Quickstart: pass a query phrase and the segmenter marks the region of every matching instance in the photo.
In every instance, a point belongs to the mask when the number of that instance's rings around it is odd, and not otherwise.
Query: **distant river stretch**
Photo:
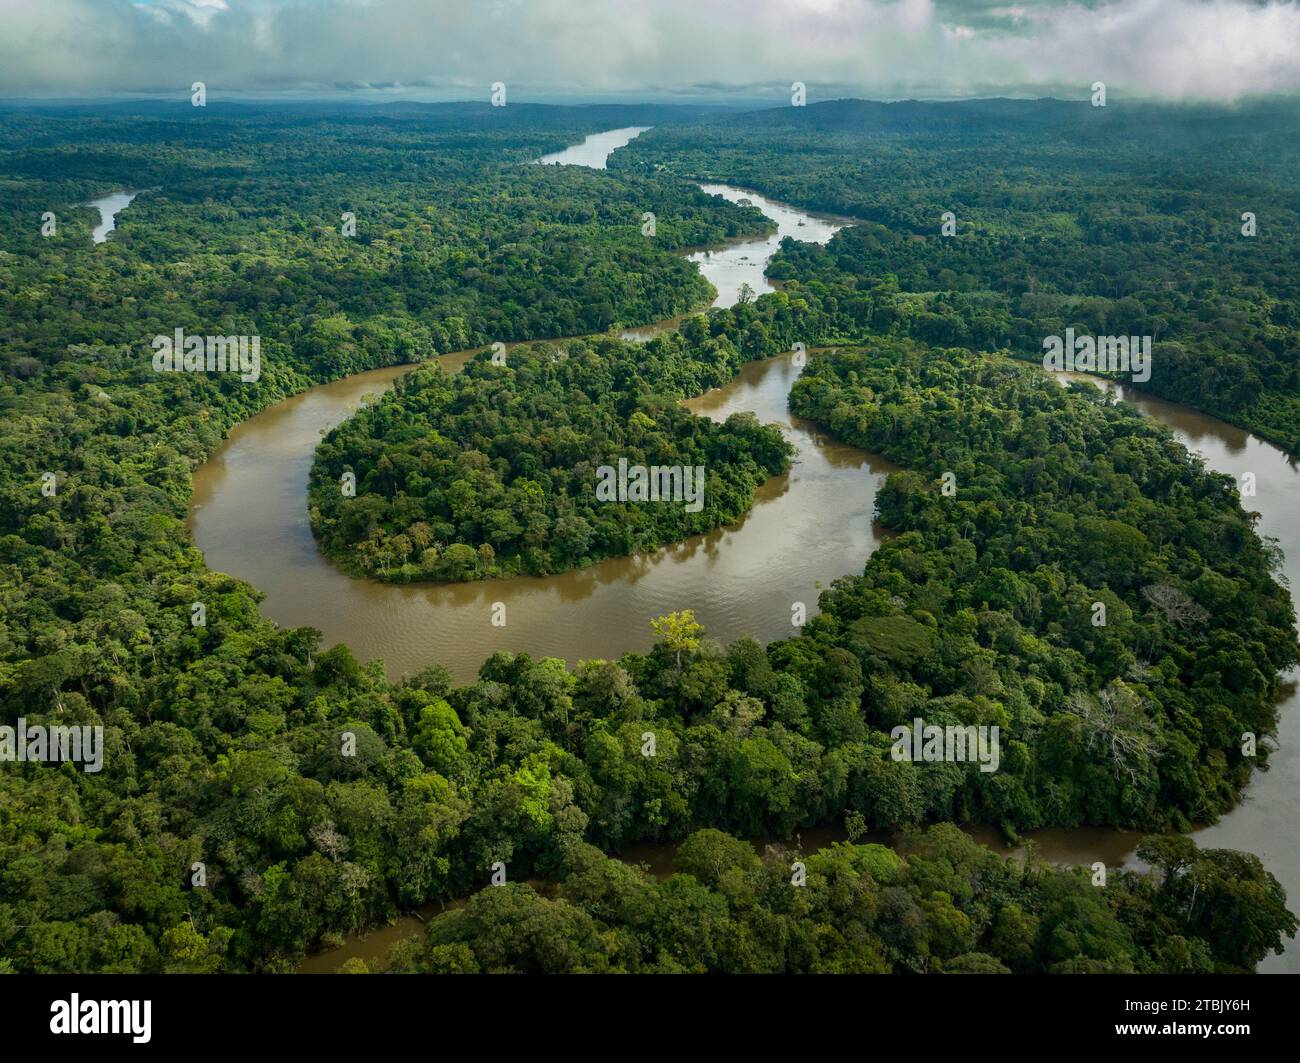
[[[86,205],[98,210],[102,221],[92,230],[92,241],[96,244],[105,242],[111,232],[115,230],[117,214],[126,208],[139,193],[134,191],[122,191],[91,201]]]

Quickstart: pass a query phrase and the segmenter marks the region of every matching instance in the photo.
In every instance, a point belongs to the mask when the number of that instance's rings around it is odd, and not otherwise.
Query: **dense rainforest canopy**
[[[536,969],[543,962],[505,936],[522,917],[566,943],[569,969],[1191,970],[1249,968],[1294,929],[1274,879],[1246,854],[1177,853],[1151,879],[1116,877],[1114,891],[985,855],[943,830],[896,859],[870,847],[809,858],[808,893],[776,892],[777,879],[704,827],[756,838],[843,820],[893,831],[937,820],[993,823],[1012,833],[1047,823],[1177,829],[1225,809],[1250,775],[1240,732],[1271,730],[1277,670],[1295,661],[1293,616],[1229,481],[1205,471],[1164,433],[1092,392],[1063,390],[1009,361],[883,339],[813,361],[792,402],[836,433],[905,464],[882,497],[882,515],[904,533],[824,594],[820,613],[792,640],[717,646],[682,615],[664,622],[651,652],[577,663],[496,653],[461,687],[437,664],[397,682],[310,629],[280,629],[260,616],[255,588],[206,568],[184,529],[191,470],[238,420],[317,381],[461,347],[640,323],[695,307],[710,293],[673,249],[765,226],[756,213],[704,195],[671,174],[593,173],[527,166],[527,160],[611,123],[607,114],[522,109],[517,118],[468,107],[369,115],[243,110],[137,115],[112,109],[0,111],[0,370],[0,711],[4,720],[103,726],[104,771],[30,762],[0,767],[0,969],[44,972],[290,970],[305,950],[424,903],[480,890],[493,863],[507,863],[511,880],[443,921],[402,961],[411,969]],[[748,440],[774,459],[723,453],[738,486],[785,460],[770,433],[753,423],[697,426],[673,405],[736,363],[866,319],[813,279],[724,312],[691,318],[647,352],[665,371],[623,391],[590,383],[588,368],[632,373],[637,363],[618,341],[586,340],[552,363],[545,347],[453,379],[428,370],[365,417],[414,420],[393,451],[403,462],[430,441],[421,417],[459,433],[437,459],[460,462],[477,443],[435,399],[476,400],[511,375],[530,386],[518,395],[519,471],[567,466],[534,456],[548,416],[594,432],[598,407],[612,432],[654,431],[679,452]],[[888,729],[914,717],[1000,725],[1006,738],[1001,770],[893,760]],[[151,372],[148,337],[174,330],[262,335],[261,379]],[[656,885],[590,851],[689,835],[676,877]],[[86,198],[119,187],[146,187],[105,245],[92,246]],[[585,423],[571,400],[579,379],[601,397]],[[483,450],[483,463],[508,494],[519,474]],[[659,213],[656,241],[640,236],[641,211]],[[356,240],[337,230],[344,210],[358,214]],[[667,948],[664,926],[700,927]],[[530,894],[530,875],[554,884],[554,897]],[[45,210],[60,218],[56,237],[39,235]],[[1107,605],[1107,627],[1090,623],[1096,601]]]
[[[1209,472],[1164,429],[1084,383],[1065,390],[1041,371],[956,350],[880,348],[816,357],[792,390],[791,410],[822,422],[841,438],[890,457],[909,469],[891,476],[877,499],[882,521],[904,533],[871,555],[863,577],[836,581],[805,636],[852,649],[862,669],[866,705],[877,699],[885,723],[946,710],[963,722],[1002,722],[1013,746],[1029,761],[991,778],[984,815],[1014,820],[1026,812],[1052,822],[1162,823],[1180,829],[1228,808],[1251,771],[1242,736],[1274,730],[1277,674],[1297,662],[1294,605],[1270,573],[1281,561],[1276,549],[1258,538],[1229,477]]]

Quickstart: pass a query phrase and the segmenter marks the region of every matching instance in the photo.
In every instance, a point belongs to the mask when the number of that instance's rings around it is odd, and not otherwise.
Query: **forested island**
[[[1298,661],[1293,609],[1231,480],[1209,472],[1165,431],[1089,389],[1067,389],[1005,356],[1007,293],[959,284],[925,299],[855,255],[923,254],[914,233],[891,251],[871,224],[848,229],[823,252],[789,242],[774,267],[785,289],[686,322],[644,348],[600,337],[473,361],[460,377],[422,368],[324,443],[312,501],[326,548],[351,551],[357,570],[403,580],[553,571],[727,522],[789,458],[777,432],[742,418],[709,425],[677,402],[796,342],[843,348],[811,358],[791,409],[901,464],[880,499],[881,518],[901,534],[822,594],[819,612],[787,640],[712,642],[686,609],[661,619],[650,651],[576,662],[501,652],[460,685],[438,664],[396,681],[311,628],[281,628],[259,614],[257,589],[207,567],[184,529],[192,469],[236,423],[282,398],[343,375],[488,343],[602,332],[696,309],[710,292],[681,249],[769,227],[759,213],[703,194],[678,174],[706,170],[693,145],[708,116],[661,111],[465,107],[367,113],[232,107],[134,116],[109,109],[0,110],[0,315],[4,338],[0,392],[0,698],[5,718],[104,727],[104,770],[25,762],[0,771],[0,971],[291,971],[304,953],[428,903],[474,896],[393,958],[394,970],[1249,971],[1297,929],[1278,882],[1254,856],[1155,838],[1144,848],[1156,870],[1094,886],[1084,874],[993,856],[944,823],[993,825],[1009,838],[1048,823],[1181,832],[1230,808],[1269,747],[1245,755],[1242,734],[1274,731],[1279,673]],[[1291,278],[1250,275],[1232,290],[1172,288],[1169,329],[1213,367],[1230,332],[1259,385],[1239,396],[1194,373],[1151,382],[1171,395],[1189,379],[1203,404],[1295,447]],[[571,471],[607,441],[633,453],[707,464],[720,478],[697,527],[665,511],[652,526],[580,515]],[[261,379],[151,371],[148,337],[176,329],[262,336]],[[596,129],[649,123],[667,169],[600,174],[526,164]],[[894,759],[890,729],[915,719],[1001,728],[1001,768]],[[761,862],[746,841],[843,822],[902,835],[899,851],[868,844],[806,854],[806,884],[794,889],[786,854]],[[644,840],[681,840],[676,876],[656,883],[607,856]],[[122,187],[146,187],[106,244],[91,245],[89,196]],[[1014,304],[1029,338],[1085,305],[1065,290]],[[787,130],[728,122],[773,175]],[[707,171],[797,197],[720,151]],[[992,330],[948,335],[932,320],[984,321]],[[393,554],[357,555],[373,524]],[[535,513],[517,507],[548,477],[552,486]],[[344,470],[358,474],[357,498],[334,493]],[[806,193],[803,202],[849,210],[855,203]],[[57,237],[39,235],[44,210],[61,218]],[[638,228],[647,209],[660,218],[654,242]],[[509,867],[509,885],[488,887],[492,865]],[[357,214],[356,238],[338,231],[343,211]],[[879,195],[909,186],[878,173]],[[1272,195],[1269,163],[1251,177]]]
[[[609,338],[513,350],[499,367],[486,352],[452,377],[436,366],[403,376],[388,395],[327,437],[318,449],[310,496],[312,524],[329,554],[359,573],[400,582],[423,578],[458,580],[556,572],[614,555],[649,550],[735,521],[749,509],[757,485],[788,468],[791,449],[777,428],[760,426],[752,415],[736,414],[721,426],[687,412],[678,401],[729,381],[742,365],[739,353],[729,338],[705,336],[697,346],[675,332],[642,344]],[[600,469],[615,469],[620,461],[647,469],[700,470],[700,498],[692,503],[678,499],[656,499],[602,499]],[[339,483],[347,472],[355,478],[355,493],[344,494]]]

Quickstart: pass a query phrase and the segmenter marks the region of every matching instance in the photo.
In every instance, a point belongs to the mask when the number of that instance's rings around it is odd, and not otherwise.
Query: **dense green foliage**
[[[816,361],[796,400],[846,438],[868,437],[916,470],[893,478],[884,503],[904,534],[831,589],[803,635],[765,648],[745,639],[724,649],[671,622],[651,653],[575,664],[497,653],[474,682],[455,688],[439,666],[396,684],[309,629],[281,630],[259,615],[254,588],[206,568],[185,531],[190,471],[236,422],[282,397],[341,374],[497,339],[579,331],[662,316],[698,301],[700,285],[668,250],[756,220],[673,179],[531,168],[523,162],[608,120],[487,115],[474,110],[366,116],[219,111],[200,116],[0,111],[0,331],[0,720],[104,726],[104,771],[32,762],[0,766],[0,969],[46,972],[286,970],[306,949],[426,902],[476,891],[499,860],[516,883],[533,874],[571,880],[602,865],[580,846],[685,837],[700,826],[775,837],[855,811],[876,827],[901,828],[935,818],[1000,823],[1013,830],[1054,822],[1176,827],[1224,808],[1250,770],[1233,748],[1243,727],[1269,731],[1274,670],[1295,659],[1288,608],[1230,488],[1136,416],[951,352],[929,361],[882,345],[875,357]],[[1096,946],[1069,927],[1024,963],[1204,970],[1206,962],[1248,967],[1286,930],[1275,883],[1243,855],[1201,858],[1181,951],[1139,938],[1120,898],[1062,901],[1105,927]],[[640,394],[649,403],[702,386],[691,364],[762,356],[797,338],[812,312],[836,321],[834,304],[792,289],[687,324],[655,351],[685,374]],[[969,952],[1001,956],[968,894],[920,885],[910,855],[906,895],[927,914],[914,939],[876,951],[889,964],[987,964]],[[893,761],[887,728],[914,715],[1004,726],[1003,769]],[[148,337],[177,328],[263,336],[261,380],[150,371]],[[108,244],[91,247],[85,198],[124,185],[162,186],[133,204]],[[1161,617],[1141,592],[1157,579],[1213,613]],[[699,964],[621,936],[617,962]],[[860,870],[843,904],[883,860],[876,851],[827,857]],[[1228,942],[1244,922],[1232,880],[1258,892],[1252,933]],[[722,925],[743,923],[685,882],[655,887],[717,910]],[[828,940],[825,963],[858,963],[874,954],[865,937],[848,951]],[[1117,769],[1105,742],[1134,735],[1145,755]],[[542,396],[571,369],[524,361]],[[642,210],[659,208],[659,242],[645,248],[636,225]],[[972,921],[970,948],[952,953],[951,910]],[[938,468],[958,472],[956,500],[932,497]],[[1164,919],[1192,888],[1183,876],[1177,898],[1141,901]],[[574,365],[623,350],[600,341],[580,348]],[[474,903],[532,905],[519,886]],[[358,240],[338,236],[339,211],[358,211]],[[471,957],[481,967],[527,963],[506,951]],[[399,401],[454,384],[430,374]],[[1091,601],[1108,603],[1110,628],[1089,626]],[[1068,514],[1044,494],[1049,480],[1072,495]],[[596,920],[617,929],[619,913],[594,909],[570,921]],[[38,236],[45,209],[60,215],[58,237]],[[1132,948],[1108,942],[1114,918],[1133,936]],[[697,438],[762,432],[740,423]],[[190,626],[192,602],[206,603],[206,626]],[[657,756],[642,755],[645,732],[657,735]],[[57,473],[57,494],[41,494],[46,471]],[[692,876],[713,895],[730,884]],[[468,376],[490,388],[495,369]],[[465,930],[444,926],[453,950]]]
[[[611,122],[601,110],[434,108],[387,115],[180,108],[137,116],[116,109],[0,111],[0,324],[4,339],[0,408],[0,694],[4,720],[104,726],[107,745],[104,772],[8,763],[0,772],[0,953],[15,968],[41,970],[246,968],[298,952],[325,932],[357,926],[447,888],[416,881],[447,872],[435,850],[439,826],[464,814],[460,798],[431,778],[403,797],[398,775],[336,792],[360,803],[342,820],[321,804],[330,772],[313,781],[298,744],[348,705],[354,694],[389,717],[396,695],[342,652],[318,657],[316,632],[280,632],[259,617],[255,590],[205,569],[184,528],[191,470],[234,424],[272,402],[328,378],[477,342],[654,320],[708,298],[709,289],[671,248],[767,228],[767,220],[670,179],[625,182],[612,175],[525,164]],[[261,335],[263,368],[256,385],[204,374],[152,372],[148,339],[174,330]],[[309,830],[327,820],[357,829],[349,861],[307,897]],[[122,187],[159,187],[133,202],[108,244],[91,245],[88,198]],[[260,928],[253,898],[294,909]],[[213,864],[208,890],[188,890],[192,861]],[[388,871],[405,862],[414,874],[403,899]],[[643,210],[658,212],[656,242],[639,236]],[[355,241],[338,233],[343,209],[359,214]],[[190,602],[206,602],[207,627],[190,627]],[[58,215],[56,236],[39,235],[44,210]],[[57,495],[41,494],[43,473],[57,474]],[[196,949],[195,926],[212,942]],[[377,798],[389,812],[361,807]]]
[[[1288,594],[1268,574],[1281,563],[1276,549],[1258,539],[1230,477],[1209,472],[1164,429],[1082,383],[1067,392],[1037,370],[956,350],[925,352],[880,348],[815,357],[792,391],[792,411],[822,422],[840,438],[895,459],[910,471],[891,476],[877,499],[882,520],[904,533],[871,556],[863,579],[838,581],[822,601],[827,613],[811,624],[815,638],[854,649],[867,685],[867,702],[890,724],[941,708],[966,722],[1001,722],[1017,756],[988,786],[982,818],[1157,823],[1180,828],[1228,808],[1252,768],[1241,750],[1243,733],[1272,733],[1276,720],[1277,673],[1298,661],[1294,609]]]
[[[66,358],[69,343],[109,349],[139,362],[144,380],[148,339],[182,326],[187,332],[261,335],[264,362],[290,363],[327,376],[502,341],[573,335],[659,320],[708,303],[713,290],[677,250],[772,227],[759,210],[729,205],[683,181],[527,163],[599,127],[599,117],[560,110],[546,125],[529,119],[530,110],[472,108],[407,117],[202,110],[187,107],[154,119],[129,119],[99,108],[86,113],[0,111],[0,171],[12,179],[0,185],[5,277],[0,319],[6,322],[5,365],[22,377]],[[122,187],[150,189],[133,202],[107,245],[92,247],[88,235],[99,214],[83,205],[88,197]],[[40,235],[45,210],[60,220],[56,236]],[[356,238],[341,235],[343,212],[356,214]],[[656,213],[656,236],[641,236],[641,216]]]
[[[607,557],[654,548],[737,520],[750,508],[756,486],[787,467],[791,449],[777,428],[760,426],[752,414],[735,414],[721,425],[689,413],[678,401],[729,381],[742,364],[735,346],[723,337],[690,348],[678,332],[640,344],[610,339],[513,350],[502,367],[483,354],[453,377],[435,366],[406,375],[377,403],[332,432],[319,446],[310,495],[312,524],[328,552],[358,572],[399,581],[421,578],[454,580],[555,572]],[[704,494],[695,513],[681,501],[612,501],[597,497],[600,466],[617,469],[620,459],[633,466],[704,468]],[[344,496],[339,481],[345,470],[356,475],[356,496]]]
[[[828,247],[788,242],[768,273],[778,279],[796,278],[814,309],[799,338],[811,345],[844,336],[905,335],[934,345],[999,349],[1040,361],[1043,339],[1072,327],[1081,335],[1151,335],[1154,353],[1150,391],[1234,421],[1300,454],[1300,223],[1295,180],[1300,167],[1300,109],[1288,102],[1232,110],[1152,107],[1121,102],[1102,108],[1051,100],[881,104],[847,100],[799,108],[782,108],[718,122],[654,129],[610,162],[626,171],[675,172],[731,181],[803,206],[854,215],[866,223],[840,232]],[[1242,236],[1243,213],[1256,215],[1257,236]],[[941,235],[943,212],[956,215],[956,235]]]
[[[814,853],[771,852],[761,861],[751,846],[712,829],[692,834],[677,851],[674,875],[660,882],[585,845],[566,853],[559,884],[545,896],[523,883],[484,889],[461,908],[432,919],[424,938],[402,942],[377,967],[397,973],[572,972],[882,973],[1226,973],[1249,970],[1297,926],[1276,884],[1253,856],[1222,850],[1199,851],[1186,839],[1150,838],[1141,847],[1161,871],[1144,876],[1119,871],[1104,890],[1091,884],[1087,872],[999,858],[948,824],[905,838],[900,854],[883,846],[838,844]],[[804,884],[793,885],[792,860],[804,864]]]

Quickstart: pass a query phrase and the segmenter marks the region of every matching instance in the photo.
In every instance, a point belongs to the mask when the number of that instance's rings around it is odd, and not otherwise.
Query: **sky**
[[[795,80],[806,84],[808,102],[850,95],[881,99],[1014,95],[1086,99],[1097,80],[1111,93],[1176,100],[1231,100],[1300,90],[1300,0],[435,0],[0,0],[0,97],[163,95],[188,100],[193,81],[205,82],[209,99],[347,95],[359,99],[488,99],[494,81],[506,84],[509,99],[788,100]]]

